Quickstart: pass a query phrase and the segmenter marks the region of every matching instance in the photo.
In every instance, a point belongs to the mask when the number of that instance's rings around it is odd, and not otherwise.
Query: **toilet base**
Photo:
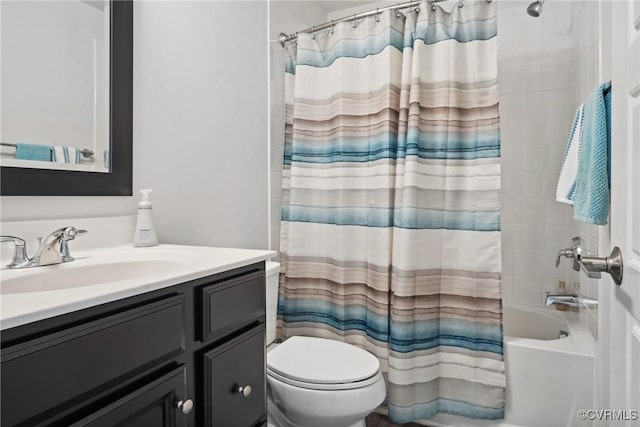
[[[286,418],[278,408],[276,404],[271,400],[270,395],[267,399],[267,427],[306,427],[304,426],[296,425]],[[363,419],[349,425],[339,426],[334,427],[366,427],[365,419]]]
[[[274,423],[271,417],[269,416],[268,415],[267,423],[267,427],[285,427],[283,426]],[[365,420],[361,420],[359,421],[346,427],[366,427],[366,425]],[[286,427],[295,427],[293,425],[289,423],[290,424]]]

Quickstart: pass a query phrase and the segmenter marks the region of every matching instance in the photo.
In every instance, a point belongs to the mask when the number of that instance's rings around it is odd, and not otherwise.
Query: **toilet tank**
[[[266,263],[266,341],[267,346],[274,342],[276,334],[276,323],[277,311],[278,293],[279,281],[280,263],[268,261]]]

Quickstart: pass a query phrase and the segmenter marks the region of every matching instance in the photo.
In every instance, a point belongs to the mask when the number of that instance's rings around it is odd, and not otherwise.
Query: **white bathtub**
[[[580,422],[576,416],[576,410],[593,408],[594,384],[594,369],[593,338],[581,328],[576,313],[556,311],[552,308],[520,305],[509,305],[504,307],[505,354],[507,384],[505,420],[473,420],[441,413],[429,421],[429,425],[459,427],[493,426],[498,427],[543,427],[588,426],[588,422]],[[566,338],[558,338],[561,330],[570,333]]]

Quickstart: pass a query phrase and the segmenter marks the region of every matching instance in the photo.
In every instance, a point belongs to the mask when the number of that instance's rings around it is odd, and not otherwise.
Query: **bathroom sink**
[[[190,247],[165,246],[145,249],[123,248],[86,252],[78,255],[74,261],[55,265],[22,269],[3,269],[1,275],[0,295],[12,295],[55,291],[92,292],[84,288],[94,289],[100,286],[111,289],[125,283],[142,285],[184,274],[185,269],[196,268],[203,258]]]
[[[66,263],[21,269],[10,269],[4,268],[0,270],[0,331],[24,324],[165,288],[263,261],[276,254],[271,251],[174,245],[162,244],[156,247],[134,248],[130,244],[74,251],[72,255],[77,259]]]
[[[182,267],[182,262],[166,260],[135,260],[114,262],[83,264],[79,262],[75,265],[71,263],[47,267],[39,269],[24,270],[25,275],[18,275],[3,280],[0,294],[9,294],[38,292],[91,286],[130,280],[162,274]]]

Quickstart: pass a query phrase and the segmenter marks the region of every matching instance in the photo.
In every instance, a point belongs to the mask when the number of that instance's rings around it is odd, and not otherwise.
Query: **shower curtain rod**
[[[336,23],[348,21],[354,21],[363,18],[376,15],[388,10],[397,10],[415,7],[422,3],[419,1],[410,1],[394,5],[376,9],[371,11],[352,15],[331,21],[299,31],[293,34],[279,33],[279,40],[282,47],[284,47],[287,42],[297,39],[298,33],[314,33],[334,26]],[[435,7],[435,3],[443,2],[448,0],[431,0],[432,7]],[[459,7],[462,7],[462,0],[458,0]],[[494,0],[484,0],[488,3],[490,3]]]

